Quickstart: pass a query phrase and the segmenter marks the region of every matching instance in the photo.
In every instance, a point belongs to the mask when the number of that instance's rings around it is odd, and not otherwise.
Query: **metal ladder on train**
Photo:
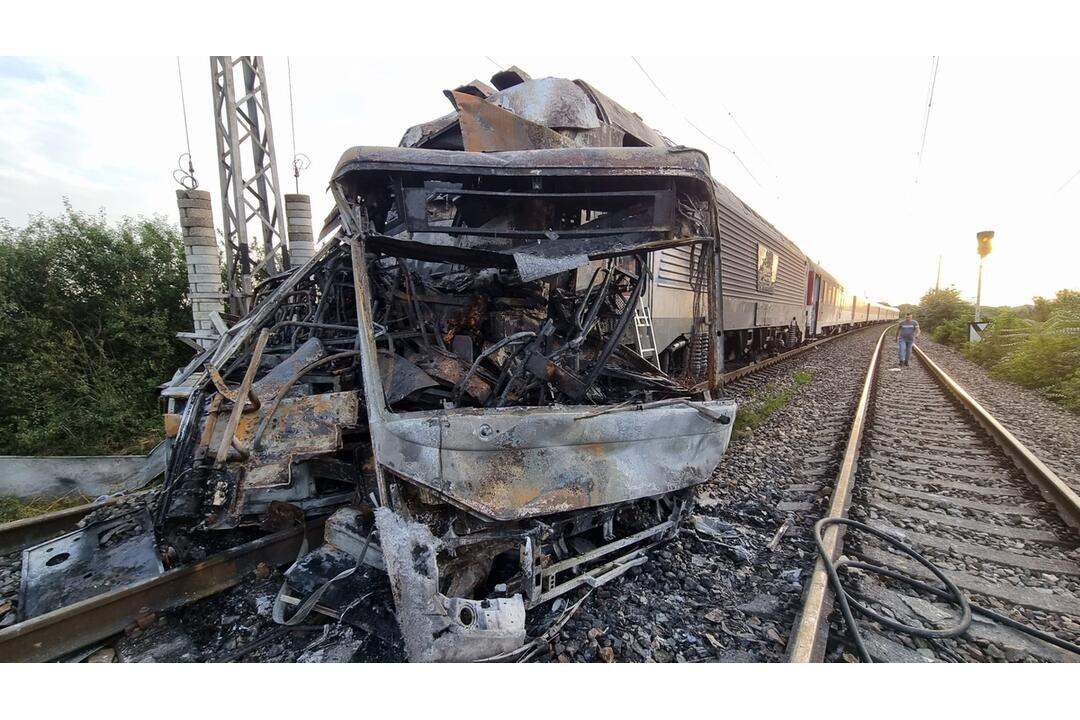
[[[659,357],[650,310],[644,299],[640,298],[635,309],[634,323],[638,350],[639,354],[658,369],[660,369]]]

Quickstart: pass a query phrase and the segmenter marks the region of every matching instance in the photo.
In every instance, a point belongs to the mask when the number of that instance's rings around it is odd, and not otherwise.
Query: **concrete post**
[[[210,318],[210,313],[222,311],[221,267],[218,246],[216,240],[209,191],[180,189],[176,190],[189,283],[189,297],[191,301],[194,329],[197,334],[211,336],[218,334]],[[212,343],[208,340],[197,340],[200,346],[207,347]]]
[[[311,205],[310,196],[305,194],[284,194],[288,232],[290,266],[294,268],[304,265],[314,254],[315,248],[311,212]]]

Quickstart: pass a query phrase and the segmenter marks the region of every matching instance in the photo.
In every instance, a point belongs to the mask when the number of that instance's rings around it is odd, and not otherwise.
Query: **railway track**
[[[847,656],[878,661],[1079,661],[1075,645],[1080,638],[1080,498],[918,348],[910,366],[896,369],[894,355],[881,352],[886,330],[871,361],[832,495],[828,516],[814,528],[821,538],[817,562],[805,589],[803,606],[787,644],[791,662],[815,662]],[[1050,634],[1041,638],[1024,631],[1025,626]],[[927,585],[919,589],[901,578],[912,578]],[[838,581],[846,594],[835,595]]]
[[[139,616],[173,610],[236,585],[260,563],[275,566],[284,565],[295,558],[301,534],[298,529],[264,537],[229,549],[199,562],[173,570],[153,579],[117,589],[22,622],[0,630],[0,661],[43,661],[57,659],[104,639],[132,625]],[[91,513],[122,502],[125,498],[87,505],[0,525],[0,560],[6,555],[14,572],[18,573],[21,551],[26,548],[50,540],[75,529],[80,521]],[[722,376],[725,386],[733,390],[782,370],[782,366],[801,355],[864,328],[860,328],[821,339],[763,361],[734,370]],[[321,543],[320,524],[308,526],[309,544]]]
[[[262,564],[280,566],[295,559],[305,534],[309,543],[322,542],[322,522],[315,522],[302,529],[298,527],[267,535],[256,540],[241,544],[197,562],[174,569],[152,578],[116,589],[29,619],[0,631],[0,662],[37,662],[57,659],[111,636],[136,623],[138,619],[178,608],[235,586]]]

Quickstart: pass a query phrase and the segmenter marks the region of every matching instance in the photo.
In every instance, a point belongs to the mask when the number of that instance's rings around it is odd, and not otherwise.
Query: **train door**
[[[830,324],[835,331],[837,325],[841,322],[842,298],[842,289],[834,282],[830,281],[829,308],[829,314]]]
[[[814,319],[814,335],[815,337],[820,335],[824,318],[823,314],[822,301],[824,291],[822,286],[823,284],[820,274],[816,274],[814,285],[813,305]]]
[[[815,336],[817,332],[817,313],[818,303],[820,296],[820,276],[812,270],[808,270],[808,275],[806,305],[807,305],[805,326],[807,338]]]
[[[817,304],[818,325],[821,330],[827,332],[831,317],[830,304],[832,289],[827,280],[819,277],[819,291],[816,306]]]

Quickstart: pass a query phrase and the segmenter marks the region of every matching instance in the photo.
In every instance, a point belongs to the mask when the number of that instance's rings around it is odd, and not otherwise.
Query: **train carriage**
[[[781,234],[726,187],[714,182],[718,214],[718,227],[721,238],[721,275],[725,360],[732,361],[754,358],[791,345],[802,339],[805,311],[802,296],[806,259],[797,246]],[[693,303],[695,268],[693,250],[685,248],[673,248],[653,253],[652,266],[654,281],[647,297],[655,329],[657,348],[673,354],[683,348],[691,334],[688,320],[694,316]],[[680,362],[672,361],[671,366],[679,366]]]
[[[898,319],[898,309],[861,298],[843,286],[840,282],[817,263],[807,260],[806,305],[805,311],[807,335],[811,337],[827,336],[861,325]]]

